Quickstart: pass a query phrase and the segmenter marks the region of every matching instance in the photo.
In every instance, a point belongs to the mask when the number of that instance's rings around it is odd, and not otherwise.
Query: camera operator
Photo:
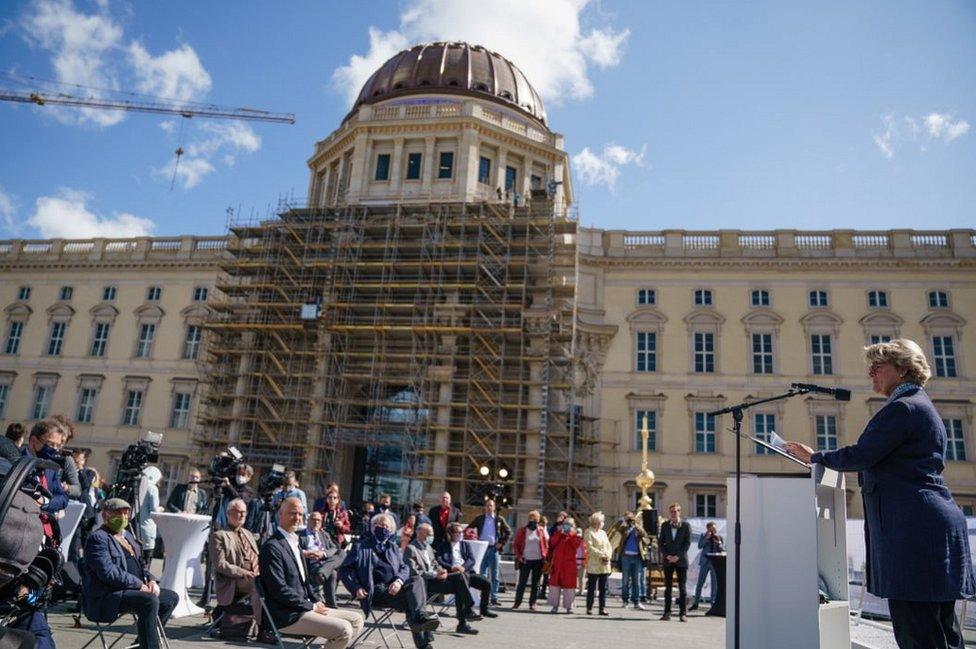
[[[174,488],[166,504],[166,511],[172,513],[183,513],[207,515],[207,494],[200,488],[201,478],[201,473],[198,469],[194,468],[189,471],[187,483],[178,485]]]
[[[86,617],[93,621],[112,623],[123,614],[132,613],[137,617],[138,639],[140,648],[157,649],[162,646],[156,618],[165,626],[180,597],[173,591],[162,588],[141,562],[142,545],[127,529],[132,506],[121,498],[110,498],[103,503],[101,512],[103,524],[91,534],[86,544],[83,579],[84,589],[83,605]]]
[[[219,517],[220,526],[224,528],[228,526],[227,513],[230,501],[241,499],[247,508],[247,514],[244,524],[244,528],[250,530],[259,513],[258,503],[252,504],[255,499],[256,493],[249,483],[253,476],[254,472],[253,468],[247,464],[239,464],[232,480],[226,477],[219,483],[219,487],[222,491],[222,510]]]
[[[51,496],[42,495],[38,497],[37,501],[41,509],[41,518],[45,537],[50,540],[56,539],[60,543],[60,532],[56,520],[58,514],[68,506],[68,496],[61,482],[58,469],[38,469],[37,474],[38,482]],[[62,444],[63,434],[59,424],[52,419],[40,420],[32,427],[28,441],[22,450],[22,455],[52,461],[56,461],[59,456],[57,450]]]

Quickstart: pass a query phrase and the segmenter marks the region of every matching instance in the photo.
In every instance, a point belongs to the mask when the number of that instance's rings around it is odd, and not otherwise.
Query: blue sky
[[[306,161],[315,143],[339,124],[360,81],[390,55],[414,42],[449,38],[481,43],[512,58],[544,96],[551,127],[567,136],[583,224],[612,229],[973,228],[976,199],[976,33],[976,4],[967,0],[819,2],[689,2],[405,0],[401,2],[300,2],[282,3],[68,1],[8,2],[0,13],[0,88],[28,90],[27,76],[175,98],[296,113],[296,125],[248,124],[64,110],[0,103],[0,237],[216,234],[224,232],[228,209],[263,214],[284,194],[304,195],[307,183]],[[172,191],[174,149],[186,150]],[[78,89],[76,93],[120,94]]]

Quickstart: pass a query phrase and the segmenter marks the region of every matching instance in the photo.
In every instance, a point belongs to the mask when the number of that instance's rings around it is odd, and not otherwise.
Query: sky
[[[627,230],[972,228],[976,218],[976,3],[969,0],[829,0],[817,3],[770,1],[478,0],[422,0],[339,2],[124,2],[120,0],[5,0],[0,7],[0,91],[50,91],[103,98],[207,103],[296,114],[295,125],[209,120],[0,102],[0,238],[209,235],[225,233],[228,220],[267,215],[281,197],[304,197],[313,145],[338,126],[366,77],[396,52],[418,42],[461,39],[497,50],[520,67],[543,97],[552,129],[565,135],[583,225]],[[177,146],[185,151],[174,170]]]

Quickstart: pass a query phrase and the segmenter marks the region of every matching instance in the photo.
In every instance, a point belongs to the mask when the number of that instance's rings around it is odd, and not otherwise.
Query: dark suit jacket
[[[436,559],[439,565],[444,568],[450,570],[453,566],[454,560],[451,545],[447,540],[435,545]],[[473,555],[467,544],[461,541],[460,547],[464,570],[466,572],[471,572],[476,569]]]
[[[502,548],[506,545],[511,537],[512,533],[511,529],[506,520],[501,516],[496,513],[495,517],[496,523],[496,544],[501,544]],[[484,513],[476,517],[469,525],[476,529],[478,534],[479,539],[481,539],[483,529],[486,516]]]
[[[188,484],[180,484],[175,487],[167,501],[165,508],[167,512],[174,513],[183,513],[183,506],[188,488]],[[203,515],[207,515],[207,495],[202,488],[198,488],[197,493],[197,500],[196,511],[192,513]]]
[[[691,528],[688,522],[683,520],[679,523],[677,533],[672,540],[672,531],[673,525],[669,519],[661,525],[658,538],[662,565],[666,567],[670,565],[684,568],[688,567],[687,553],[691,543]],[[665,556],[676,555],[680,558],[676,564],[670,564],[666,561]]]
[[[262,544],[259,555],[260,580],[264,591],[265,603],[275,624],[279,629],[295,623],[303,613],[313,610],[314,603],[319,601],[307,579],[303,579],[301,571],[290,546],[280,530],[276,529],[274,535]],[[306,575],[310,574],[307,562],[302,558]]]
[[[434,533],[434,542],[436,543],[446,539],[446,530],[445,526],[441,524],[440,517],[440,512],[441,506],[437,505],[429,509],[428,514]],[[462,511],[457,507],[452,505],[447,521],[447,525],[453,522],[461,522],[462,518]]]
[[[920,601],[951,601],[970,597],[976,592],[965,517],[945,486],[942,477],[947,437],[942,419],[923,388],[913,387],[887,403],[876,413],[854,445],[831,451],[814,453],[812,461],[840,471],[858,471],[864,501],[868,591],[879,597]]]
[[[85,614],[90,620],[109,623],[115,621],[120,615],[121,592],[127,590],[138,590],[147,581],[154,580],[153,576],[142,566],[141,560],[143,546],[129,531],[124,532],[125,538],[132,547],[143,573],[141,577],[128,572],[125,551],[106,529],[99,527],[90,534],[85,545],[82,580],[83,590],[82,600]]]
[[[395,578],[405,583],[410,577],[410,570],[402,555],[399,547],[392,541],[386,543],[384,549],[377,552],[377,543],[374,537],[370,535],[361,539],[347,555],[339,569],[339,578],[353,596],[359,588],[366,590],[367,596],[359,602],[364,613],[368,616],[372,608],[373,592],[375,587],[385,587],[390,584],[376,584],[374,578],[374,562],[383,561],[392,567]]]

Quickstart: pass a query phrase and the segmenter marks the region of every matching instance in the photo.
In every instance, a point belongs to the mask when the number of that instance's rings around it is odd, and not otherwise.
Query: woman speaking
[[[976,595],[965,517],[953,500],[941,477],[947,440],[944,424],[923,386],[932,374],[920,346],[907,338],[869,346],[864,350],[874,391],[888,398],[854,445],[831,451],[816,452],[799,442],[788,442],[789,452],[802,461],[817,463],[838,471],[858,471],[864,505],[868,592],[887,599],[896,640],[901,649],[951,649],[965,646],[954,608],[955,600]]]

